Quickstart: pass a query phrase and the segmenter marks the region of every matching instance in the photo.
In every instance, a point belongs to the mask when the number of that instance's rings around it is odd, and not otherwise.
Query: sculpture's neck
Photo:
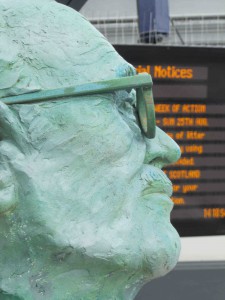
[[[85,270],[73,270],[67,274],[62,274],[58,280],[52,282],[52,286],[54,286],[52,300],[58,299],[58,296],[61,295],[59,299],[64,299],[63,296],[62,291],[64,291],[64,294],[68,293],[68,299],[73,299],[92,300],[133,300],[143,283],[141,284],[135,275],[129,277],[128,275],[123,272],[113,272],[109,274],[103,276],[92,274]]]
[[[46,299],[53,300],[61,299],[68,300],[66,299],[99,300],[133,300],[143,283],[141,285],[135,276],[134,276],[131,284],[131,278],[127,278],[127,276],[117,276],[110,274],[101,278],[99,277],[92,277],[87,271],[81,270],[74,270],[67,273],[57,276],[48,281],[40,277],[38,278],[32,277],[30,284],[27,282],[27,278],[21,278],[24,277],[20,275],[20,285],[22,285],[24,289],[22,293],[18,293],[18,289],[14,286],[11,291],[8,290],[0,290],[0,300],[7,300],[9,296],[14,300],[28,299],[32,299],[33,295],[39,296],[37,298],[42,300]]]
[[[105,266],[104,261],[94,261],[90,267],[90,263],[84,256],[82,261],[83,267],[79,261],[72,256],[70,260],[68,254],[63,252],[49,256],[43,248],[39,254],[42,258],[35,255],[28,261],[23,261],[22,255],[19,260],[24,263],[23,270],[19,270],[20,264],[15,261],[17,257],[12,257],[12,262],[16,262],[12,265],[12,270],[7,270],[10,275],[2,280],[0,287],[0,299],[3,300],[9,299],[9,295],[14,300],[28,299],[55,300],[61,299],[65,300],[69,299],[86,300],[133,300],[140,289],[144,282],[143,277],[135,272],[120,270],[115,266],[109,265]]]

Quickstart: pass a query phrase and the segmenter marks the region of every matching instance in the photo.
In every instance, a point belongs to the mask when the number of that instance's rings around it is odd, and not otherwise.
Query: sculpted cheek
[[[73,160],[84,158],[87,164],[89,162],[96,164],[106,162],[112,162],[116,161],[122,157],[127,156],[134,144],[134,134],[130,127],[121,116],[116,105],[113,100],[112,96],[107,96],[86,97],[70,99],[64,102],[55,102],[31,106],[23,105],[20,112],[20,118],[28,124],[27,128],[32,144],[44,154],[45,158],[59,155],[65,158]],[[29,119],[32,111],[33,118]]]
[[[116,106],[111,99],[105,99],[101,101],[96,101],[96,103],[92,103],[90,108],[90,100],[87,107],[83,106],[81,107],[77,116],[75,126],[78,126],[80,130],[76,130],[79,134],[80,143],[85,145],[91,150],[96,152],[96,155],[100,155],[101,158],[106,157],[104,158],[112,161],[120,157],[129,151],[132,146],[133,138],[133,134],[128,125],[124,121],[121,117]],[[97,159],[99,157],[94,157]]]

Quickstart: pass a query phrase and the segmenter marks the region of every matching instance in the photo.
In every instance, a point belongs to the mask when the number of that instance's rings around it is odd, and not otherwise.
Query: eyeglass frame
[[[109,93],[121,90],[127,90],[134,89],[136,90],[137,106],[138,115],[141,126],[142,132],[147,138],[152,139],[155,137],[156,127],[155,114],[154,101],[152,93],[152,80],[150,75],[146,73],[142,73],[132,76],[126,77],[122,77],[114,79],[104,81],[92,82],[87,83],[65,88],[33,92],[28,93],[19,95],[0,98],[0,101],[8,105],[17,104],[22,104],[33,103],[52,100],[57,101],[63,98],[83,96],[107,93]]]

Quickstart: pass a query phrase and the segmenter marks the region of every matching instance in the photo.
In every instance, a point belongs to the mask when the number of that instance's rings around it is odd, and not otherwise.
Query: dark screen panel
[[[182,156],[178,162],[165,168],[166,173],[173,183],[174,191],[172,199],[175,205],[172,215],[172,222],[182,236],[214,235],[225,234],[225,85],[224,81],[225,75],[225,50],[216,48],[168,47],[144,46],[116,46],[116,50],[129,62],[135,66],[138,72],[146,72],[151,74],[153,78],[153,88],[157,121],[157,125],[180,144]]]

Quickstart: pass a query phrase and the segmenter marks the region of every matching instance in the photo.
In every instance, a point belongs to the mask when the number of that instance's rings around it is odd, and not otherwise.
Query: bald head
[[[1,75],[0,82],[0,99],[12,95],[19,95],[40,90],[63,88],[86,82],[103,80],[135,74],[134,68],[125,61],[96,29],[82,16],[74,10],[58,3],[53,0],[0,0],[0,71]],[[97,132],[83,133],[84,124],[92,122],[93,126],[98,120],[99,132],[107,128],[109,121],[109,114],[105,112],[106,104],[101,112],[101,118],[97,119],[93,111],[97,111],[96,105],[107,100],[113,106],[112,97],[106,99],[102,96],[98,96],[89,101],[89,97],[75,100],[64,103],[42,103],[26,105],[13,105],[7,106],[0,102],[0,118],[0,161],[11,161],[16,157],[15,150],[24,153],[25,157],[35,149],[49,152],[52,157],[54,148],[56,152],[56,145],[61,146],[61,139],[65,143],[67,139],[63,136],[65,126],[68,130],[68,121],[75,123],[70,127],[71,133],[68,139],[76,135],[77,145],[82,144],[76,132],[79,132],[79,136],[90,140]],[[3,201],[4,196],[0,201],[0,215],[14,208],[16,202],[15,189],[11,188],[7,194],[11,200]],[[5,164],[4,169],[0,171],[10,184],[10,188],[16,181],[12,174],[11,167],[15,168],[15,164]],[[8,183],[5,183],[1,190],[5,191]],[[121,97],[113,100],[118,103]]]
[[[0,19],[0,70],[1,74],[0,87],[0,97],[17,94],[22,94],[31,91],[46,89],[52,89],[62,87],[66,87],[90,81],[96,81],[115,77],[115,73],[124,77],[130,71],[125,67],[120,67],[125,63],[114,50],[113,48],[97,30],[82,16],[77,12],[52,0],[22,0],[18,1],[10,0],[0,0],[0,7],[1,14]],[[120,66],[114,64],[112,59],[108,60],[108,55],[116,57]]]

